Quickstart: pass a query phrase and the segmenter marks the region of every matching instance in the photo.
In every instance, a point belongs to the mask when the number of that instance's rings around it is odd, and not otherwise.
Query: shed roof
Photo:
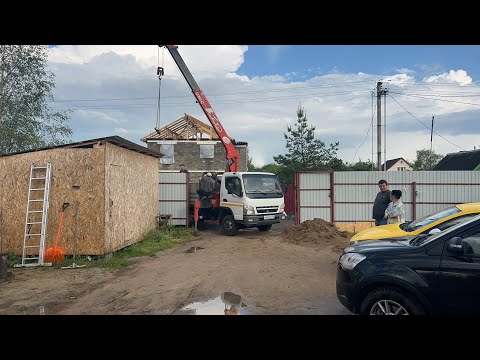
[[[0,154],[0,157],[10,156],[25,153],[60,148],[75,148],[90,147],[94,144],[100,142],[108,142],[117,146],[124,148],[147,155],[159,158],[162,157],[162,154],[156,151],[152,150],[140,145],[134,143],[119,136],[111,136],[109,137],[105,137],[65,144],[54,146],[33,149],[5,154]]]

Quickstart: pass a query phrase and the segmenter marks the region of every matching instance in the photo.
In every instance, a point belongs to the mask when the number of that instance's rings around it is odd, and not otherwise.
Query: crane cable
[[[160,125],[161,105],[161,83],[162,77],[164,74],[164,66],[163,68],[164,62],[164,55],[163,46],[162,49],[162,67],[159,66],[159,62],[160,54],[159,56],[160,47],[158,47],[157,58],[157,73],[159,80],[158,100],[157,105],[157,116],[155,129],[158,134],[161,135],[160,132]]]

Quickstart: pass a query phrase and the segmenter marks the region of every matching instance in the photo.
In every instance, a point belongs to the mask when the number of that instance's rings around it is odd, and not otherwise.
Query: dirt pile
[[[330,246],[336,248],[334,249],[340,251],[349,245],[350,234],[340,230],[333,224],[324,220],[319,218],[316,218],[312,220],[307,220],[297,225],[292,225],[283,230],[282,234],[284,241],[303,246],[321,247]]]

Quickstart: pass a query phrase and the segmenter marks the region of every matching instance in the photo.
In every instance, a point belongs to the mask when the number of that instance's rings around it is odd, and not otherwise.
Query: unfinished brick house
[[[226,153],[223,145],[213,128],[209,125],[201,121],[190,115],[187,114],[159,129],[159,133],[155,131],[140,139],[147,143],[147,148],[161,153],[164,155],[159,161],[159,170],[168,172],[180,170],[180,164],[185,164],[190,174],[190,179],[193,180],[200,177],[202,173],[208,171],[220,174],[224,172],[226,167]],[[239,153],[240,157],[239,171],[247,171],[248,143],[235,141],[235,147]]]

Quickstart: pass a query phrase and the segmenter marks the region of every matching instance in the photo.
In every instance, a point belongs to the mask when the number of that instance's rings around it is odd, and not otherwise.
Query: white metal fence
[[[377,181],[384,179],[388,182],[390,190],[398,189],[402,191],[402,201],[405,205],[406,215],[406,220],[414,220],[446,207],[461,203],[472,202],[480,202],[480,171],[400,171],[392,172],[374,171],[351,172],[299,172],[295,174],[296,203],[297,223],[316,218],[338,223],[372,222],[372,209],[375,197],[379,190]]]
[[[172,225],[183,225],[188,226],[189,208],[189,178],[188,173],[181,173],[177,172],[173,173],[159,172],[159,192],[160,200],[159,198],[160,215],[171,215]]]

